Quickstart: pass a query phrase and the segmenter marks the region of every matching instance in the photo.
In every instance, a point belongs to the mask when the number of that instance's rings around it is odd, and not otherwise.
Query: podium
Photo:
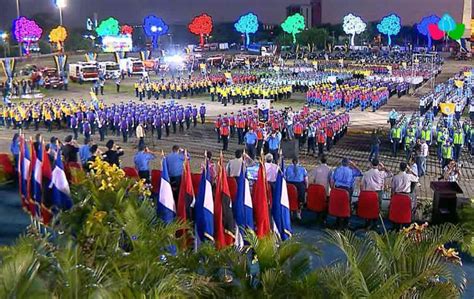
[[[451,182],[442,181],[438,182],[431,182],[430,187],[434,192],[433,199],[432,222],[437,224],[447,222],[453,222],[453,223],[457,221],[457,194],[462,194],[463,192],[457,182]]]

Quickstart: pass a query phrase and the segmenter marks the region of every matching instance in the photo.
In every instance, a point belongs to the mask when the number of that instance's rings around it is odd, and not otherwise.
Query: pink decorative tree
[[[20,17],[14,21],[13,32],[16,40],[21,44],[26,43],[25,49],[27,56],[29,53],[30,44],[36,42],[40,39],[42,34],[42,30],[40,26],[36,22],[25,17]]]

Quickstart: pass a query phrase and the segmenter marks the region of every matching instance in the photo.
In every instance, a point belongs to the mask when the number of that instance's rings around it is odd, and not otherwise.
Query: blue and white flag
[[[42,201],[42,181],[43,177],[42,172],[43,150],[44,152],[43,143],[42,141],[36,153],[36,158],[34,162],[33,169],[33,180],[32,184],[33,188],[33,198],[36,204],[37,210],[37,214],[39,217],[40,212],[40,208]]]
[[[25,203],[28,203],[30,199],[30,183],[31,181],[30,176],[31,158],[28,143],[23,140],[25,139],[22,139],[21,152],[22,150],[21,169],[20,167],[21,175],[21,194],[22,198]]]
[[[202,173],[198,194],[195,206],[196,222],[196,233],[199,238],[200,242],[209,241],[214,241],[214,205],[212,188],[211,183],[210,174],[208,164],[206,166]]]
[[[284,164],[282,159],[282,164],[281,168],[278,172],[275,184],[273,195],[272,210],[271,209],[273,224],[273,229],[275,234],[283,241],[291,237],[292,233],[290,213],[289,200],[288,194],[287,183],[285,179],[283,174]]]
[[[235,201],[232,206],[234,214],[234,218],[238,227],[239,227],[238,234],[236,237],[236,245],[240,247],[243,243],[243,237],[245,234],[245,230],[250,228],[250,229],[254,230],[253,207],[249,181],[246,175],[246,172],[242,162],[241,172],[239,177],[237,181],[237,193]]]
[[[52,180],[50,185],[50,189],[52,189],[52,201],[53,205],[59,209],[63,210],[67,210],[71,208],[73,204],[70,195],[70,190],[68,181],[65,173],[63,164],[61,158],[61,151],[58,151],[56,159],[54,168],[52,172]]]
[[[160,187],[157,208],[157,212],[159,217],[166,223],[170,223],[174,220],[176,213],[176,206],[171,186],[166,158],[164,157],[162,160],[162,170]]]

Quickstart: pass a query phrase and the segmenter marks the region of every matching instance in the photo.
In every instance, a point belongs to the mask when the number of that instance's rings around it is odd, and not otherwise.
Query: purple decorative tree
[[[14,21],[13,30],[14,36],[18,43],[23,44],[21,43],[26,43],[25,49],[27,56],[29,53],[29,47],[32,42],[36,42],[40,39],[42,34],[42,30],[36,22],[25,17],[20,17]]]
[[[428,49],[431,49],[432,43],[432,37],[428,27],[429,27],[430,24],[437,24],[440,20],[439,16],[434,15],[430,15],[423,18],[420,23],[417,24],[417,29],[419,33],[427,37],[428,43]]]

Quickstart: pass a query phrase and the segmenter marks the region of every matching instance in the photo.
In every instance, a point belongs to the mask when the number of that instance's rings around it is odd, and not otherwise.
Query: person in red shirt
[[[324,147],[326,143],[326,138],[327,140],[326,134],[323,128],[321,128],[321,129],[318,133],[318,138],[317,136],[318,144],[318,155],[321,156],[324,154]]]
[[[231,137],[234,137],[235,133],[236,120],[233,112],[231,112],[231,114],[229,118],[230,133]]]
[[[221,115],[218,115],[218,116],[215,122],[215,130],[217,134],[217,140],[219,144],[221,140],[220,138],[221,134],[220,136],[220,128],[222,124],[222,120]]]
[[[265,136],[264,125],[262,124],[258,127],[256,131],[257,139],[257,150],[256,155],[258,158],[261,154],[262,149]]]
[[[327,133],[326,131],[327,139],[326,143],[327,145],[327,151],[329,152],[332,146],[334,134],[333,124],[331,122],[327,127]]]
[[[220,130],[220,137],[222,141],[223,145],[223,151],[227,151],[228,149],[228,142],[230,131],[228,124],[225,122],[221,125]]]
[[[297,139],[299,142],[299,148],[301,149],[303,145],[303,125],[298,121],[294,126],[293,128],[295,139]]]

